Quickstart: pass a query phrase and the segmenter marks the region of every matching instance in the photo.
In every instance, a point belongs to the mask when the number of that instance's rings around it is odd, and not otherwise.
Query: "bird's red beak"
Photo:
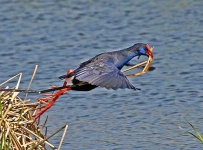
[[[150,48],[149,44],[146,44],[147,53],[146,54],[147,56],[152,58],[153,61],[154,59],[152,51],[153,48]]]

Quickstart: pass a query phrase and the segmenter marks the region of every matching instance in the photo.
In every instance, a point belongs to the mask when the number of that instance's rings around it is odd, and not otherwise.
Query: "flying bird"
[[[103,87],[107,89],[113,89],[115,90],[120,88],[123,89],[129,89],[138,90],[138,88],[135,88],[130,82],[125,74],[120,70],[125,66],[133,66],[125,70],[130,70],[136,66],[130,63],[130,60],[137,56],[140,57],[142,54],[150,58],[149,60],[153,61],[153,57],[152,50],[148,44],[141,43],[137,43],[132,46],[125,49],[111,52],[102,53],[80,64],[79,67],[74,70],[68,70],[67,74],[59,77],[60,79],[64,79],[64,84],[60,87],[54,87],[51,89],[43,90],[39,91],[35,90],[31,90],[9,89],[0,89],[0,91],[20,92],[33,93],[45,93],[53,91],[60,90],[58,92],[50,94],[45,94],[49,97],[43,97],[38,100],[46,106],[41,107],[39,112],[35,116],[34,122],[47,110],[53,105],[58,98],[66,92],[70,90],[83,91],[89,91],[97,87]],[[143,73],[149,70],[153,70],[155,67],[148,67],[151,65],[146,65],[147,67]],[[146,63],[141,63],[144,64]]]
[[[107,89],[113,89],[115,90],[119,88],[123,89],[127,88],[130,89],[137,90],[130,82],[121,70],[124,66],[128,66],[133,65],[128,62],[134,57],[144,55],[149,57],[150,56],[153,60],[153,55],[151,49],[148,44],[140,43],[139,43],[127,48],[122,50],[110,52],[103,53],[96,56],[80,64],[80,65],[77,69],[73,70],[69,70],[69,74],[58,77],[61,79],[65,79],[71,86],[70,85],[71,90],[82,91],[88,91],[93,89],[99,86],[99,87],[103,87]]]
[[[142,55],[149,57],[153,62],[153,58],[152,49],[148,44],[141,43],[137,43],[132,46],[122,50],[110,52],[103,53],[96,56],[80,64],[79,67],[74,70],[68,70],[67,74],[59,77],[61,79],[65,79],[64,83],[62,87],[58,87],[51,89],[40,91],[41,93],[50,92],[48,91],[60,90],[55,93],[50,95],[46,98],[41,98],[40,101],[46,105],[35,115],[34,122],[47,110],[54,104],[58,97],[62,95],[66,92],[70,90],[83,91],[89,91],[97,87],[103,87],[107,89],[113,89],[115,90],[120,88],[123,89],[128,88],[126,89],[140,90],[134,87],[127,78],[121,70],[125,66],[130,66],[134,67],[137,65],[131,65],[130,60],[137,56],[139,57]],[[150,68],[148,64],[145,71],[154,69],[154,67]],[[47,104],[48,99],[51,101]],[[132,70],[128,68],[127,70]]]

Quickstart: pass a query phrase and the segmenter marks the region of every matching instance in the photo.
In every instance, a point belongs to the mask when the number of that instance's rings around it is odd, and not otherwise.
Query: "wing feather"
[[[77,80],[90,83],[90,84],[98,86],[107,88],[107,89],[111,88],[114,89],[123,88],[135,89],[135,88],[129,81],[123,73],[110,61],[98,61],[96,62],[91,62],[85,65],[81,66],[77,69],[74,71],[74,75]]]

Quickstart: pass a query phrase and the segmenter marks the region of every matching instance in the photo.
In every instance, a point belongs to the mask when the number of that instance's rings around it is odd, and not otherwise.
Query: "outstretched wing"
[[[89,63],[85,65],[81,65],[79,68],[74,71],[74,75],[77,80],[90,83],[90,84],[102,87],[109,89],[111,88],[114,89],[123,88],[121,89],[127,88],[132,89],[136,89],[129,81],[123,73],[110,61],[92,61],[94,62],[89,62]]]

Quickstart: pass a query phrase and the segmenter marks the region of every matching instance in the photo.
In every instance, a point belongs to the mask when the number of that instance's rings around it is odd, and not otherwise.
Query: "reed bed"
[[[47,147],[51,147],[52,149],[56,149],[60,150],[62,143],[68,127],[68,125],[65,125],[53,133],[48,136],[46,125],[48,116],[44,123],[40,123],[40,118],[33,124],[33,117],[36,113],[36,108],[39,108],[41,104],[37,101],[32,103],[28,98],[28,94],[23,100],[18,96],[19,92],[2,91],[0,94],[0,150],[31,150],[35,149],[40,150],[46,150]],[[48,140],[56,134],[63,130],[62,137],[57,147],[50,143]],[[4,86],[13,79],[18,78],[17,84],[12,89],[18,89],[22,77],[22,73],[19,73],[6,81],[0,84],[0,87]],[[29,88],[36,72],[38,66],[36,66],[28,88]],[[7,85],[5,88],[9,88]]]

